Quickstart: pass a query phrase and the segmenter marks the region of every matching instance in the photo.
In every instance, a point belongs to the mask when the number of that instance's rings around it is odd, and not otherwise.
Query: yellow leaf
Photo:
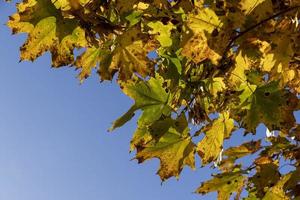
[[[222,160],[219,167],[222,171],[227,171],[225,172],[231,171],[235,164],[236,160],[243,157],[256,152],[261,149],[261,142],[260,140],[258,141],[253,141],[245,143],[239,146],[232,147],[227,149],[223,152],[223,159],[224,157],[226,158]]]
[[[288,182],[291,177],[292,174],[290,173],[280,178],[282,179],[278,181],[276,185],[268,190],[266,194],[263,198],[263,200],[289,200],[290,198],[286,195],[284,189],[283,191],[284,184]]]
[[[209,79],[206,84],[207,84],[207,87],[210,93],[211,94],[215,97],[217,97],[218,93],[224,91],[226,88],[226,84],[225,86],[224,79],[221,77],[216,77],[214,78],[210,81]]]
[[[74,47],[82,47],[86,46],[85,31],[81,28],[76,20],[70,19],[64,19],[60,12],[54,6],[50,1],[44,0],[28,0],[18,5],[18,12],[11,17],[7,24],[13,31],[13,33],[18,33],[25,32],[29,34],[26,42],[21,48],[21,60],[29,60],[33,61],[47,51],[52,52],[52,65],[56,67],[67,65],[71,64],[74,60],[73,51]]]
[[[215,175],[212,179],[208,181],[203,183],[196,191],[196,193],[205,194],[211,192],[217,191],[218,193],[218,200],[229,200],[231,195],[235,192],[240,193],[244,185],[246,178],[240,171],[236,171],[238,172],[228,172],[221,174]]]
[[[230,84],[237,88],[243,83],[246,83],[247,79],[246,74],[245,76],[245,71],[249,70],[251,65],[250,61],[247,56],[248,55],[243,54],[243,53],[241,50],[237,55],[235,59],[235,63],[233,71],[230,74],[230,79],[229,77],[230,83]]]
[[[90,76],[92,69],[97,67],[101,59],[101,55],[106,54],[100,48],[94,47],[89,47],[91,48],[87,48],[87,49],[84,53],[77,57],[75,64],[77,68],[80,68],[81,70],[80,75],[79,73],[78,77],[81,82],[89,76]]]
[[[168,129],[158,141],[153,141],[147,144],[143,147],[138,148],[136,158],[140,163],[148,159],[157,158],[160,160],[160,167],[158,173],[162,181],[174,176],[178,178],[180,173],[185,165],[186,165],[194,169],[195,167],[194,152],[195,154],[195,146],[192,141],[189,135],[189,130],[188,125],[184,116],[177,120],[181,121],[184,120],[183,124],[176,126],[176,124]]]
[[[234,128],[234,120],[229,118],[229,113],[225,112],[226,113],[221,113],[218,119],[214,120],[210,126],[205,127],[203,131],[205,132],[205,137],[198,143],[197,148],[198,153],[202,159],[202,164],[205,165],[217,159],[222,149],[224,139],[229,138]]]
[[[169,23],[165,25],[161,22],[159,21],[155,21],[157,22],[151,22],[147,24],[152,30],[148,33],[152,34],[156,34],[156,37],[157,39],[160,43],[162,47],[168,47],[172,45],[171,31],[174,27],[175,26],[171,23]]]
[[[183,39],[182,46],[183,46],[182,55],[183,55],[191,59],[196,63],[198,63],[206,59],[210,59],[213,63],[217,63],[221,56],[212,49],[210,47],[208,44],[209,36],[213,31],[218,29],[222,26],[221,22],[215,12],[209,8],[204,8],[200,9],[196,9],[188,15],[187,28],[185,38]]]
[[[269,72],[273,69],[276,73],[280,73],[285,70],[289,68],[289,64],[291,60],[294,53],[292,49],[291,43],[289,38],[288,37],[284,37],[277,35],[275,35],[273,39],[273,43],[272,45],[276,47],[272,48],[267,48],[271,50],[264,52],[264,56],[262,58],[261,62],[261,66],[262,70]]]
[[[271,13],[273,13],[273,7],[272,0],[241,0],[239,3],[240,8],[243,13],[247,18],[246,22],[256,23],[270,16]]]
[[[101,64],[100,70],[99,72],[102,80],[111,80],[116,72],[119,71],[119,80],[125,81],[131,79],[133,74],[137,73],[143,77],[145,77],[148,75],[153,74],[154,68],[154,64],[147,56],[150,51],[154,49],[148,47],[149,43],[143,39],[147,38],[148,36],[142,33],[137,27],[133,27],[117,38],[116,45],[112,52],[104,58],[107,62]]]
[[[54,4],[57,9],[61,9],[63,11],[71,10],[72,9],[76,10],[88,3],[91,0],[51,0],[53,4]]]

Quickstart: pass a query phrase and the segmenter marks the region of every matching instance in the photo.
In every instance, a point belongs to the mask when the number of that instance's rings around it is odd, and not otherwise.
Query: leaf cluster
[[[131,108],[122,116],[114,122],[110,130],[120,127],[132,118],[137,111],[141,111],[130,147],[139,163],[155,157],[161,161],[158,173],[162,181],[174,176],[178,178],[185,165],[195,169],[195,156],[201,158],[201,166],[209,165],[220,170],[211,179],[201,184],[195,193],[204,194],[217,191],[219,200],[229,199],[233,194],[239,200],[243,191],[247,191],[245,199],[300,199],[300,127],[295,118],[295,111],[300,110],[300,29],[299,22],[300,0],[177,0],[172,1],[162,0],[24,0],[16,5],[18,11],[9,17],[7,24],[14,34],[25,33],[29,36],[21,49],[21,60],[33,61],[46,52],[51,52],[53,67],[72,66],[79,71],[78,78],[82,82],[96,70],[101,81],[111,80],[115,77],[123,92],[135,101]],[[236,130],[244,130],[244,135],[255,135],[259,124],[265,124],[268,135],[256,141],[250,141],[224,149],[224,141],[229,140]],[[281,169],[288,164],[293,170],[283,173]],[[82,49],[80,56],[74,56],[75,49]],[[242,159],[253,159],[248,166]],[[241,141],[245,139],[240,135]]]

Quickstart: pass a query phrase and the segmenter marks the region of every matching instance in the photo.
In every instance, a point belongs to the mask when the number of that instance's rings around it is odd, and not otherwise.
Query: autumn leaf
[[[227,149],[223,152],[223,159],[219,165],[219,168],[223,171],[227,172],[232,170],[235,165],[236,160],[238,159],[254,153],[261,149],[261,141],[259,140],[257,141],[255,141],[247,142],[239,146],[231,147]]]
[[[279,181],[281,176],[279,172],[278,171],[278,164],[272,162],[270,163],[264,163],[260,164],[256,167],[256,171],[257,171],[255,175],[248,180],[252,183],[253,183],[254,186],[251,192],[255,193],[255,196],[259,198],[263,198],[265,195],[266,194],[265,189],[266,188],[272,187],[274,185]]]
[[[205,137],[198,143],[197,148],[198,153],[202,159],[202,164],[205,165],[217,159],[217,158],[223,147],[223,140],[229,138],[234,128],[234,120],[229,117],[229,113],[223,113],[221,114],[220,114],[219,118],[212,122],[212,124],[204,128],[203,132],[205,133]]]
[[[44,0],[29,0],[29,1],[18,4],[18,12],[10,17],[10,19],[7,24],[13,31],[13,33],[18,33],[25,32],[29,34],[28,38],[24,45],[21,48],[21,60],[29,60],[33,61],[42,54],[48,51],[52,52],[52,65],[56,67],[62,66],[70,64],[74,61],[73,51],[75,47],[84,47],[86,44],[85,31],[81,28],[76,20],[70,19],[64,19],[60,12],[56,10],[54,6],[50,1]]]
[[[140,75],[144,77],[153,73],[154,67],[154,63],[146,56],[152,49],[149,45],[143,38],[148,36],[144,34],[136,27],[132,27],[132,28],[121,35],[116,39],[116,43],[114,48],[110,54],[106,55],[106,58],[102,58],[108,61],[104,63],[100,68],[99,73],[102,80],[111,80],[114,74],[119,70],[119,79],[125,81],[131,79],[134,73],[138,73]]]
[[[245,183],[246,178],[242,173],[241,171],[237,171],[233,172],[229,172],[221,174],[215,175],[212,179],[208,181],[203,183],[196,191],[196,193],[205,194],[211,192],[217,191],[218,193],[218,200],[229,200],[231,195],[235,192],[239,194],[244,186],[244,181]]]
[[[180,173],[185,165],[189,166],[194,169],[195,167],[195,162],[194,158],[195,150],[195,146],[193,143],[189,134],[189,130],[187,122],[184,116],[179,118],[177,124],[175,121],[175,124],[165,131],[158,141],[153,140],[143,146],[139,146],[137,149],[137,153],[136,158],[139,163],[143,162],[148,159],[157,158],[160,160],[160,169],[158,170],[158,174],[163,181],[173,176],[178,178]]]
[[[90,47],[92,48],[89,48],[82,54],[77,58],[75,63],[76,67],[81,69],[81,71],[78,77],[79,78],[81,82],[89,76],[90,76],[93,68],[96,68],[100,61],[101,54],[103,54],[99,48],[95,47]]]
[[[211,95],[214,95],[212,96],[217,97],[218,93],[224,91],[226,88],[226,86],[222,77],[216,77],[211,80],[207,80],[206,84],[209,91]]]
[[[147,24],[152,30],[151,29],[150,34],[156,34],[156,37],[158,41],[159,41],[162,47],[168,47],[172,45],[171,31],[174,27],[172,23],[169,23],[165,25],[162,22],[158,21],[156,22],[151,22]]]
[[[234,68],[230,74],[230,84],[238,88],[241,84],[246,83],[247,79],[246,75],[246,71],[251,69],[251,61],[243,52],[239,52],[235,58],[235,64]]]
[[[270,0],[254,0],[256,1],[250,0],[241,0],[239,3],[240,8],[242,12],[246,17],[245,22],[246,20],[246,25],[250,26],[249,25],[256,22],[256,23],[268,17],[273,11],[272,1]]]
[[[187,24],[188,29],[187,29],[185,38],[182,44],[183,47],[182,54],[193,60],[196,64],[206,59],[210,59],[213,63],[217,63],[218,59],[220,59],[220,55],[208,46],[209,35],[208,37],[207,34],[211,34],[214,30],[222,26],[221,22],[218,18],[214,11],[208,8],[203,8],[199,10],[196,10],[190,14],[189,13]]]
[[[263,200],[289,200],[290,198],[288,196],[287,197],[283,188],[286,182],[290,179],[291,175],[292,174],[288,174],[284,176],[277,182],[277,184],[269,189],[266,194],[263,198]]]

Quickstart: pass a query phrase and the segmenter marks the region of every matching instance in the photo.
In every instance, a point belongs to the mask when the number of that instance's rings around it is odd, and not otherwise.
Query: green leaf
[[[129,21],[129,27],[131,27],[135,25],[141,21],[142,13],[143,12],[137,11],[133,11],[124,18],[128,21]]]
[[[171,112],[171,108],[169,105],[170,100],[169,95],[162,86],[163,80],[159,77],[153,78],[146,82],[141,81],[138,83],[125,83],[123,87],[124,93],[130,97],[135,100],[135,104],[121,117],[115,121],[110,129],[110,131],[121,126],[131,119],[136,111],[140,109],[143,111],[141,116],[139,119],[139,124],[147,125],[159,119],[163,115],[168,116]]]
[[[179,75],[183,74],[182,73],[182,67],[181,60],[177,55],[173,55],[161,54],[161,56],[167,60],[167,65],[170,66],[174,66]],[[174,73],[173,72],[172,74],[173,70],[170,70],[171,72],[170,78],[175,77]]]
[[[256,127],[260,124],[258,123],[263,123],[267,126],[269,130],[288,130],[295,125],[295,119],[293,113],[294,107],[297,105],[293,105],[293,99],[297,97],[285,90],[279,88],[278,82],[271,82],[260,87],[256,88],[255,92],[250,96],[248,100],[250,104],[249,110],[247,110],[246,114],[242,121],[243,126],[250,132],[255,133],[256,131]]]
[[[166,25],[159,21],[155,21],[157,22],[151,22],[147,24],[152,30],[151,29],[150,34],[156,34],[156,37],[157,39],[160,43],[162,47],[170,47],[172,44],[171,31],[174,27],[175,26],[171,23],[166,24]]]

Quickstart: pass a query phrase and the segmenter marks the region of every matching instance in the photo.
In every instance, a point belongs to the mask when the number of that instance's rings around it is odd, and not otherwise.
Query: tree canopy
[[[162,181],[179,176],[185,166],[196,169],[195,158],[200,158],[202,167],[208,165],[218,169],[219,174],[214,174],[210,180],[203,182],[195,192],[201,194],[218,191],[218,199],[225,200],[233,196],[237,199],[263,199],[267,200],[300,199],[300,125],[295,118],[295,111],[300,110],[300,28],[299,24],[300,0],[180,0],[174,1],[156,0],[24,0],[16,5],[17,12],[9,17],[7,24],[14,34],[25,33],[29,36],[20,49],[20,59],[32,61],[47,52],[51,53],[53,67],[71,66],[79,71],[78,78],[82,82],[94,72],[98,73],[101,81],[115,81],[126,95],[133,99],[134,103],[128,111],[113,123],[110,131],[122,126],[131,119],[138,110],[140,114],[137,123],[137,128],[132,138],[130,147],[139,163],[155,158],[160,159],[160,167],[157,172]],[[259,124],[264,124],[267,130],[266,137],[256,140],[252,140],[224,149],[224,140],[230,140],[237,130],[243,130],[245,134],[239,136],[243,142],[243,136],[255,135]],[[286,165],[290,166],[290,170],[283,172],[279,170]],[[81,49],[79,56],[73,52],[77,49]],[[242,162],[246,158],[252,162]]]

